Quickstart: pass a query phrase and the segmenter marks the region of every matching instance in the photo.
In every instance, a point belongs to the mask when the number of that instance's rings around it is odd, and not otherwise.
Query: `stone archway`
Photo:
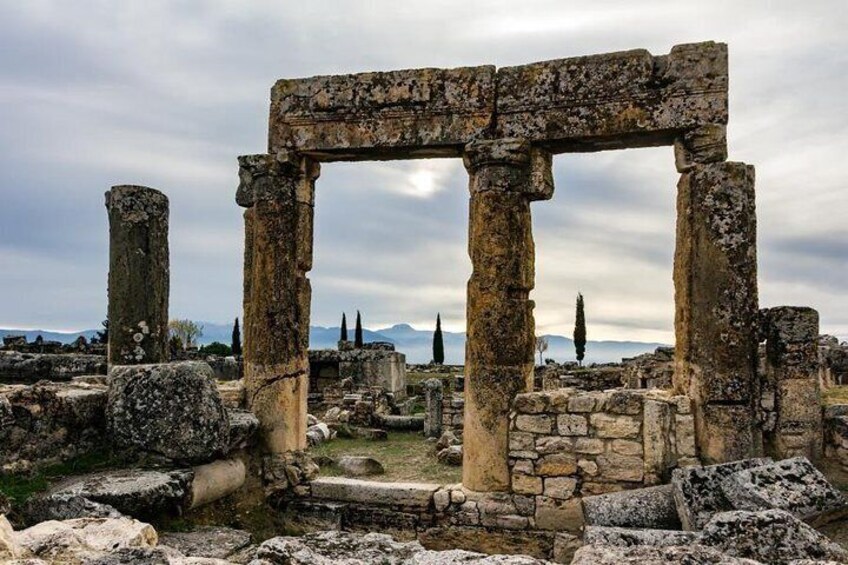
[[[320,162],[462,156],[470,177],[469,252],[474,270],[468,283],[464,486],[475,491],[509,490],[508,420],[512,397],[531,388],[532,381],[534,254],[529,203],[552,197],[552,154],[673,144],[679,173],[677,236],[674,272],[676,321],[675,388],[694,399],[698,446],[705,462],[732,460],[760,453],[762,441],[755,415],[757,326],[756,246],[753,167],[726,161],[727,86],[727,46],[710,42],[675,46],[668,55],[654,56],[642,50],[557,60],[499,69],[489,66],[452,69],[425,69],[279,80],[272,89],[268,154],[239,157],[241,183],[236,200],[245,210],[244,346],[247,399],[260,420],[267,450],[275,453],[305,448],[306,397],[309,375],[307,352],[311,290],[307,274],[311,268],[314,191]]]

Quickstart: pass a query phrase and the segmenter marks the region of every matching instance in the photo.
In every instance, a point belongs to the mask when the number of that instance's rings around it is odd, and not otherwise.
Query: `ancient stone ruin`
[[[0,384],[0,466],[10,475],[111,447],[124,465],[58,482],[11,513],[16,529],[0,515],[0,559],[55,559],[99,563],[248,563],[252,565],[391,562],[400,564],[497,563],[516,565],[631,563],[848,563],[847,550],[825,536],[845,527],[848,501],[821,470],[832,464],[848,472],[848,404],[822,408],[822,388],[844,379],[845,346],[818,335],[818,313],[809,307],[758,308],[753,166],[727,161],[727,47],[711,42],[677,46],[659,57],[642,50],[557,60],[505,68],[424,69],[279,80],[272,89],[268,153],[239,157],[238,204],[245,208],[243,378],[236,358],[218,369],[200,360],[168,360],[168,199],[155,189],[115,186],[106,196],[110,227],[108,375],[69,375],[70,383]],[[467,288],[467,340],[464,377],[445,374],[408,384],[406,358],[387,344],[309,351],[315,187],[322,162],[461,157],[469,174],[469,253],[473,269]],[[675,260],[675,345],[613,365],[580,369],[554,364],[534,369],[534,252],[530,203],[553,197],[552,157],[559,153],[671,145],[679,173]],[[462,483],[366,481],[327,473],[314,448],[344,432],[353,438],[379,442],[395,429],[420,430],[443,459],[462,464]],[[0,367],[49,366],[46,375],[60,374],[62,361],[23,356],[53,354],[16,350],[30,345],[11,339]],[[379,461],[348,455],[338,462],[356,477],[384,473]],[[161,535],[138,518],[173,526],[175,517],[200,527]],[[0,495],[0,513],[8,514],[7,501]],[[417,401],[425,413],[411,414]]]

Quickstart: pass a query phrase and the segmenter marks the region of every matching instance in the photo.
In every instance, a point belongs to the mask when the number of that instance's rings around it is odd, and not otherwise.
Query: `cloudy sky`
[[[823,331],[848,337],[848,31],[848,7],[843,0],[798,2],[680,1],[336,1],[94,1],[0,0],[0,327],[78,329],[96,326],[106,311],[107,221],[102,195],[112,184],[143,184],[161,189],[171,198],[171,316],[223,322],[240,314],[242,229],[240,209],[234,204],[238,155],[265,151],[269,88],[277,78],[429,66],[512,65],[548,59],[638,48],[662,55],[674,44],[710,40],[730,44],[730,157],[757,165],[761,305],[808,304],[820,309]],[[440,310],[447,329],[464,331],[465,284],[471,269],[466,252],[467,176],[459,160],[324,165],[317,192],[313,324],[336,325],[341,311],[362,310],[368,328],[404,322],[426,329]],[[672,340],[675,173],[671,147],[555,157],[555,199],[533,205],[537,255],[537,322],[540,333],[571,333],[575,293],[586,295],[590,339]]]

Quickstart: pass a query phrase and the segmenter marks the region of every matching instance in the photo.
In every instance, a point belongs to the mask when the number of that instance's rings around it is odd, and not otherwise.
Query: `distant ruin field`
[[[389,432],[387,441],[377,441],[361,439],[337,438],[330,442],[323,443],[310,449],[312,457],[323,456],[336,460],[344,455],[371,457],[381,462],[386,470],[385,474],[362,478],[384,482],[429,482],[443,484],[452,484],[461,482],[461,468],[444,465],[437,461],[433,452],[434,445],[417,432]],[[321,469],[322,476],[341,476],[339,469],[332,466],[326,466]]]

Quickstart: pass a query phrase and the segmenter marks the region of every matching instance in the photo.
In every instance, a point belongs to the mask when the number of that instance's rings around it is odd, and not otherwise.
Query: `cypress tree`
[[[237,316],[234,322],[232,333],[232,340],[231,347],[233,355],[242,355],[242,349],[240,331],[239,320]]]
[[[444,363],[444,347],[442,331],[441,329],[440,314],[437,314],[436,327],[433,338],[433,362],[440,365]]]
[[[363,348],[363,331],[362,329],[360,312],[358,310],[357,313],[355,331],[355,341],[354,346],[357,348]]]
[[[341,324],[340,337],[340,341],[346,342],[348,339],[348,333],[347,329],[346,316],[344,312],[343,314]]]
[[[573,338],[577,359],[581,366],[585,356],[586,342],[586,327],[584,309],[584,301],[582,293],[578,293],[576,304],[576,314]]]

